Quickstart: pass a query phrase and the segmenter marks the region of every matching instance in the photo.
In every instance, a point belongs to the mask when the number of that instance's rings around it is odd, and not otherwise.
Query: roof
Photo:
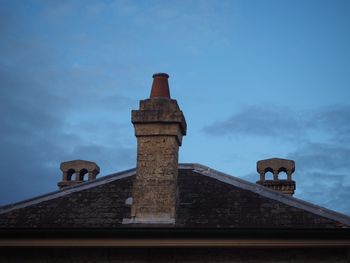
[[[205,229],[211,228],[252,229],[293,229],[320,228],[325,229],[350,227],[350,217],[261,186],[215,170],[200,164],[179,164],[178,193],[175,224],[169,226],[153,224],[146,225],[126,224],[124,219],[130,218],[130,201],[133,179],[136,173],[135,169],[125,171],[102,177],[93,181],[86,182],[44,195],[0,208],[0,229],[49,229],[80,229],[84,228],[97,229],[118,229],[140,227],[198,228]]]

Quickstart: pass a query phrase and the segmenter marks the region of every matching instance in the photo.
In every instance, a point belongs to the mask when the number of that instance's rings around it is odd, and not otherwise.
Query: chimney
[[[60,166],[61,171],[63,172],[63,176],[62,181],[58,183],[58,187],[62,189],[65,187],[74,185],[87,181],[92,181],[96,179],[96,177],[100,171],[100,169],[96,163],[90,161],[78,160],[71,160],[73,161],[62,162]]]
[[[134,126],[137,139],[137,167],[136,176],[133,183],[132,196],[131,219],[124,219],[124,223],[171,224],[175,223],[175,214],[177,183],[178,169],[178,150],[181,145],[183,136],[186,135],[186,122],[183,114],[178,105],[176,100],[170,98],[168,80],[169,76],[164,73],[153,74],[153,81],[151,93],[149,99],[141,100],[139,110],[132,110],[132,122]]]
[[[292,175],[295,170],[295,161],[291,160],[276,158],[262,160],[257,162],[257,170],[260,175],[260,180],[255,183],[257,183],[264,186],[288,195],[293,196],[294,192],[296,188],[296,183],[292,179]],[[266,180],[264,175],[268,172],[273,172],[273,180]],[[287,175],[287,179],[279,179],[280,172],[285,172]]]

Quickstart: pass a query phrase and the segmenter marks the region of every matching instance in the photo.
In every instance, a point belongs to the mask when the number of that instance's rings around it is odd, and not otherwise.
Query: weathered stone
[[[249,228],[268,229],[316,229],[338,228],[350,226],[350,224],[345,225],[336,220],[315,214],[306,210],[288,205],[281,202],[204,175],[197,172],[198,168],[190,169],[178,169],[177,186],[176,219],[174,228],[213,228],[225,230],[226,228],[241,229]],[[113,175],[116,180],[110,182],[111,178],[103,179],[103,177],[87,184],[93,184],[99,180],[106,180],[102,184],[85,189],[84,187],[76,192],[71,192],[70,189],[60,191],[60,196],[4,213],[0,210],[0,229],[21,228],[31,229],[42,228],[56,229],[107,228],[111,229],[122,228],[126,218],[131,218],[131,206],[125,202],[135,202],[129,199],[132,195],[133,181],[135,181],[135,176],[133,172],[129,177],[117,179],[120,175]],[[154,227],[154,222],[144,227]],[[137,227],[137,225],[130,224],[126,227]],[[150,183],[154,185],[158,178]],[[57,195],[56,191],[50,195]]]
[[[257,170],[260,175],[260,180],[257,181],[257,183],[272,189],[289,195],[293,195],[296,188],[296,183],[292,179],[292,175],[295,170],[295,162],[292,160],[283,159],[279,158],[274,158],[270,159],[262,160],[257,162]],[[279,180],[279,172],[284,172],[288,175],[286,180]],[[273,180],[266,180],[265,175],[268,171],[273,173]]]
[[[99,166],[95,163],[90,161],[78,160],[71,160],[73,161],[62,162],[60,166],[61,171],[63,172],[63,176],[62,181],[58,183],[59,188],[61,189],[65,187],[75,185],[84,182],[84,179],[85,175],[88,175],[88,181],[91,181],[96,179],[96,177],[100,171],[100,170]],[[71,177],[75,176],[75,178]]]
[[[133,201],[131,211],[131,219],[125,219],[124,223],[175,223],[176,191],[177,187],[178,165],[178,149],[182,142],[182,136],[186,134],[186,121],[176,101],[166,97],[151,97],[153,98],[140,101],[140,110],[132,110],[132,122],[135,128],[135,134],[138,143],[137,158],[137,170],[136,177],[133,183],[132,197]],[[151,94],[169,94],[169,92],[162,92],[161,88],[168,89],[168,84],[164,80],[165,76],[161,76],[162,80],[156,84],[152,85],[159,91]]]

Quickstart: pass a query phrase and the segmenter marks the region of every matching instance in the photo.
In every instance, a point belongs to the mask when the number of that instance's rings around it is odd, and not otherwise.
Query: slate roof
[[[350,217],[272,190],[257,184],[251,183],[233,176],[228,175],[199,164],[179,164],[178,193],[175,224],[166,227],[179,228],[195,228],[206,229],[210,228],[253,229],[311,229],[350,228]],[[127,202],[131,198],[132,181],[135,176],[136,170],[132,169],[99,178],[91,182],[87,182],[58,191],[0,208],[0,229],[99,229],[115,229],[141,227],[135,224],[123,224],[123,219],[130,218],[131,205]],[[149,224],[142,227],[165,227]]]

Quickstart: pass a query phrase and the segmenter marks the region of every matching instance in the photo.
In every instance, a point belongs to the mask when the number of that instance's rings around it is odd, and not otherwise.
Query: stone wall
[[[169,98],[154,98],[140,101],[140,110],[132,110],[132,122],[134,125],[138,144],[137,155],[137,166],[136,177],[133,183],[132,196],[133,199],[130,219],[125,219],[123,223],[147,223],[151,224],[156,223],[174,224],[176,215],[176,196],[178,169],[178,151],[182,141],[182,137],[186,134],[186,124],[185,119],[176,101]]]
[[[178,162],[178,149],[179,145],[175,136],[155,136],[151,137],[138,137],[137,175],[133,187],[133,198],[135,203],[132,210],[131,214],[140,218],[152,218],[155,220],[168,217],[175,218],[176,191],[178,170],[177,166]]]

